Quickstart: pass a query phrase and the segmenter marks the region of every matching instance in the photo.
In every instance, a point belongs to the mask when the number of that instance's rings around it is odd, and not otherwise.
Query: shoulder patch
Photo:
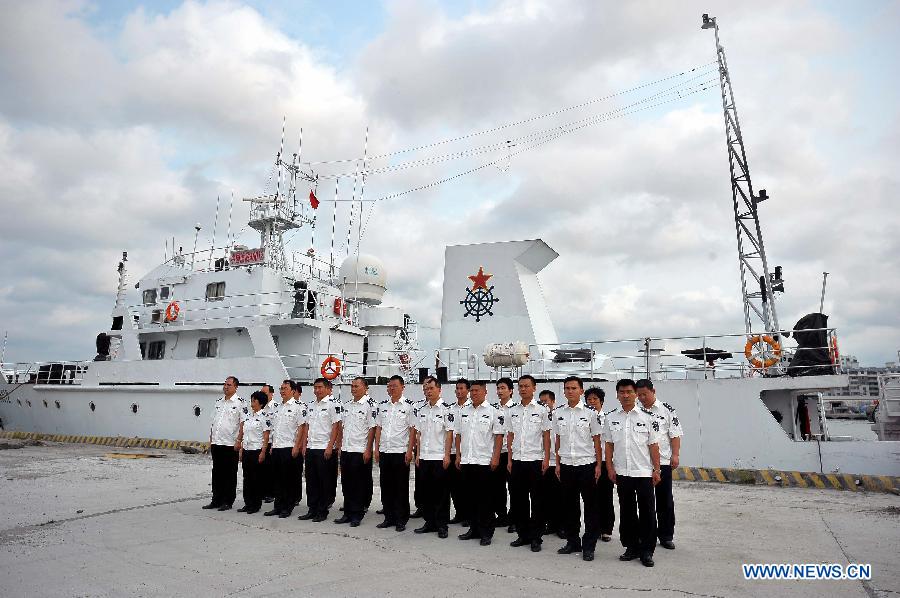
[[[265,420],[265,423],[267,427],[271,427],[271,420],[267,420],[269,419]]]
[[[454,416],[452,413],[448,413],[446,417],[448,422],[453,422],[454,420]]]
[[[673,416],[672,419],[672,423],[674,426],[678,426],[680,425],[679,420],[677,416]]]
[[[652,427],[654,431],[659,432],[660,427],[658,421],[654,420],[652,423]]]
[[[663,402],[662,405],[667,409],[672,412],[674,412],[674,408],[669,404],[665,402]]]
[[[503,425],[504,423],[504,417],[503,415],[499,415],[498,418],[499,424]]]
[[[243,412],[244,414],[248,414],[248,409],[247,407],[243,407]]]

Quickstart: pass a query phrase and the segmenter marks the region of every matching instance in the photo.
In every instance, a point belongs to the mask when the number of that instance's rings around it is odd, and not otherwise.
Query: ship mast
[[[726,136],[726,145],[730,165],[731,183],[744,309],[745,328],[748,335],[761,332],[779,332],[779,326],[773,291],[784,292],[780,266],[776,267],[774,277],[770,272],[758,215],[758,204],[769,198],[765,189],[760,189],[758,195],[754,193],[724,48],[720,43],[718,26],[716,18],[703,13],[701,29],[714,29]]]

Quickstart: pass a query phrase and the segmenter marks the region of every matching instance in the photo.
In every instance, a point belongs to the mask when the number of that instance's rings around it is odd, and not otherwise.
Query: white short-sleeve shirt
[[[571,407],[566,403],[554,409],[554,432],[558,437],[558,452],[561,465],[580,466],[597,462],[593,437],[601,435],[601,419],[596,412],[587,407],[582,400],[575,407]]]
[[[305,406],[297,403],[296,399],[292,398],[283,403],[271,417],[272,429],[270,436],[270,440],[273,449],[286,448],[290,448],[294,446],[298,430],[306,421],[307,411]]]
[[[333,425],[341,421],[342,409],[340,404],[331,395],[327,395],[321,400],[317,400],[309,405],[307,412],[308,431],[307,436],[307,449],[326,449],[330,439]]]
[[[656,399],[649,409],[644,408],[645,411],[650,413],[654,418],[655,426],[652,426],[654,431],[658,433],[659,437],[660,465],[670,465],[672,456],[671,439],[683,436],[683,430],[675,410],[672,406]]]
[[[509,409],[506,414],[506,421],[507,431],[513,433],[512,453],[511,458],[518,461],[527,461],[544,460],[544,432],[551,429],[550,414],[548,408],[532,400],[526,405],[518,403]]]
[[[271,430],[271,421],[268,415],[262,410],[255,413],[251,413],[243,422],[243,427],[242,448],[246,451],[261,450],[262,448],[265,432]]]
[[[651,477],[653,469],[649,447],[653,444],[657,444],[659,435],[653,428],[654,419],[652,415],[636,406],[626,413],[621,407],[606,414],[604,441],[613,443],[613,465],[617,475],[632,477]]]
[[[452,405],[438,401],[434,406],[426,401],[425,405],[417,409],[415,427],[420,437],[420,451],[419,458],[423,460],[442,460],[444,456],[445,444],[448,432],[452,432],[453,428],[451,412]]]
[[[218,445],[233,446],[237,441],[241,422],[247,416],[249,412],[243,399],[235,394],[227,399],[223,397],[216,401],[211,426],[211,444]]]
[[[461,410],[459,422],[454,422],[455,428],[460,437],[460,464],[489,465],[493,455],[495,435],[504,435],[506,430],[505,425],[505,419],[500,410],[484,401],[477,407],[473,404],[469,404]]]
[[[343,407],[342,419],[343,431],[342,451],[346,452],[361,453],[365,451],[370,430],[375,427],[376,411],[373,400],[367,394],[357,400],[352,400]]]
[[[389,400],[383,401],[379,406],[376,425],[381,429],[379,444],[379,451],[385,453],[405,453],[409,447],[410,431],[415,425],[415,416],[413,404],[405,396],[401,396],[396,402]]]

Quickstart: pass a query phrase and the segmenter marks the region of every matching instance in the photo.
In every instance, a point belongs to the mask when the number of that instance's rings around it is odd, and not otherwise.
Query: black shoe
[[[264,516],[272,516],[279,515],[279,511],[274,509],[267,511],[264,514]]]
[[[507,528],[507,533],[516,533],[516,526],[514,525],[509,525]]]
[[[480,543],[481,546],[486,546],[491,545],[492,542],[492,538],[481,538]]]
[[[232,509],[232,505],[230,504],[226,504],[228,505],[222,505],[217,508],[218,511],[226,511]]]
[[[530,544],[530,542],[529,541],[522,538],[517,538],[517,539],[511,542],[510,545],[512,547],[519,547],[524,546]]]
[[[202,506],[202,509],[206,510],[215,509],[216,509],[220,506],[216,503],[210,502],[212,503]]]
[[[663,548],[671,550],[675,550],[675,545],[673,541],[671,540],[660,540],[660,544]]]
[[[601,538],[600,536],[601,541],[606,542],[610,542],[612,538],[611,535],[612,534],[601,534]]]
[[[630,549],[627,549],[623,554],[619,556],[619,560],[624,561],[629,561],[634,560],[640,557],[640,556],[637,552]]]
[[[398,532],[402,532],[406,530],[406,524],[398,524],[395,526],[395,530]]]
[[[350,527],[359,527],[361,522],[356,520],[350,522]]]
[[[298,520],[310,520],[312,519],[317,515],[311,511],[308,512],[302,515],[298,516]]]
[[[556,551],[559,554],[570,554],[580,552],[582,551],[582,545],[570,542],[565,545]]]
[[[582,557],[584,561],[593,561],[594,559],[594,551],[592,550],[584,550],[582,554]]]
[[[542,543],[539,541],[534,541],[532,542],[531,543],[531,551],[537,553],[535,552],[540,552],[542,548]]]
[[[380,509],[376,511],[376,514],[380,515],[384,515],[384,509]]]
[[[466,520],[462,519],[459,515],[457,515],[447,523],[452,524],[459,524],[464,522]]]
[[[438,530],[438,537],[442,539],[446,539],[448,536],[448,532],[447,528],[442,528]]]
[[[640,560],[642,564],[646,567],[653,567],[655,563],[654,562],[652,556],[648,555],[640,556]]]
[[[376,525],[376,528],[381,529],[383,529],[396,526],[395,525],[395,524],[386,520]]]
[[[417,508],[410,516],[412,518],[421,518],[424,516],[421,510],[422,509]]]
[[[266,503],[271,503],[274,501],[274,497],[264,497],[263,502]]]
[[[477,533],[470,529],[470,530],[465,533],[458,536],[459,540],[466,540],[477,539],[480,537]]]
[[[255,513],[259,512],[260,508],[255,508],[257,509],[249,509],[245,511],[244,512],[249,515],[255,514]]]
[[[460,524],[464,527],[470,528],[471,526],[471,522],[468,520],[463,520]]]
[[[437,528],[436,528],[427,524],[413,530],[415,534],[421,534],[433,532],[437,531]]]
[[[278,514],[279,519],[280,518],[287,518],[291,516],[291,512],[287,511],[284,511]]]
[[[327,514],[319,514],[311,519],[311,521],[315,523],[319,523],[325,521],[327,518]]]
[[[334,523],[339,524],[341,524],[350,523],[352,519],[345,514],[339,518],[334,520]]]
[[[238,509],[237,508],[237,512],[243,513],[247,512],[247,508],[246,505],[245,505]]]
[[[561,539],[565,539],[567,538],[564,531],[560,530],[559,530],[555,532],[556,536]]]

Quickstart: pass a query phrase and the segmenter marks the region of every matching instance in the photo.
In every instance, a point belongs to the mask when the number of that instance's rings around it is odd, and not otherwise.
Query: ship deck
[[[599,543],[594,563],[554,553],[563,541],[546,537],[542,553],[508,547],[512,536],[499,529],[490,548],[455,539],[460,527],[452,526],[450,539],[427,536],[375,529],[380,518],[371,512],[359,528],[243,514],[200,510],[208,498],[210,457],[170,451],[49,443],[0,452],[0,526],[0,582],[4,596],[166,596],[403,595],[448,596],[474,592],[489,596],[594,595],[605,589],[613,595],[729,596],[780,595],[819,597],[825,595],[889,596],[900,592],[900,571],[896,566],[900,552],[900,497],[889,494],[675,482],[677,522],[675,551],[657,549],[655,569],[618,561],[619,542]],[[849,563],[871,563],[872,581],[744,581],[741,563]],[[163,457],[133,459],[107,456],[112,452],[125,454],[152,453]]]

